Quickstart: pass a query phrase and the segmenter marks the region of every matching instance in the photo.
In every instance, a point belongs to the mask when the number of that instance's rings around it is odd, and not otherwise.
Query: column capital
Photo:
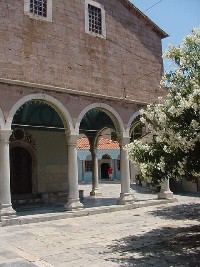
[[[77,143],[78,138],[79,140],[79,135],[69,134],[71,135],[67,135],[67,139],[68,145],[76,145]]]
[[[5,130],[1,129],[0,132],[0,141],[2,141],[9,142],[10,137],[12,133],[12,130]]]
[[[119,141],[120,145],[122,146],[126,145],[130,143],[130,137],[121,137]]]

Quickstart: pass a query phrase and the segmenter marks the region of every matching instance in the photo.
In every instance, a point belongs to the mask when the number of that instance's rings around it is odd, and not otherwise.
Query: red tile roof
[[[108,139],[100,138],[98,144],[98,149],[101,150],[119,149],[120,147],[119,148],[119,143],[115,141],[110,140]],[[77,149],[80,150],[86,150],[90,149],[90,147],[88,139],[83,137],[84,138],[79,138],[77,144]]]

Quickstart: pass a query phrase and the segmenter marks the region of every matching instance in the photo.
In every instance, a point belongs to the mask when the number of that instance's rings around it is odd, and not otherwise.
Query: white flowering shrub
[[[179,47],[174,47],[170,46],[166,53],[162,56],[173,61],[176,66],[174,70],[166,74],[162,79],[161,86],[166,88],[167,94],[164,98],[159,98],[157,103],[148,105],[146,109],[141,111],[141,122],[147,125],[153,137],[149,144],[144,144],[140,141],[135,141],[126,146],[130,160],[136,163],[140,168],[142,178],[153,184],[157,184],[163,179],[170,176],[179,179],[183,177],[190,179],[200,176],[200,28],[192,30],[194,31],[184,39]]]

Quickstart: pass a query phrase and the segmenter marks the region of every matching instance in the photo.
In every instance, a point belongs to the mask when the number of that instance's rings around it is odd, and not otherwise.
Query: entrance
[[[11,149],[10,154],[11,184],[11,193],[14,194],[27,194],[32,193],[32,159],[30,154],[27,149],[20,147],[15,147]]]
[[[110,167],[109,163],[102,163],[101,166],[101,179],[108,179],[109,178],[108,171],[109,167]]]

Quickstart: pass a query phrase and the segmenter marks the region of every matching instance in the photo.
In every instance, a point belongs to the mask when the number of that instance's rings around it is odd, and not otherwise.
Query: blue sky
[[[162,29],[170,35],[169,37],[163,40],[163,52],[167,49],[168,44],[170,43],[174,45],[179,45],[184,37],[189,34],[194,27],[200,27],[200,0],[163,0],[152,8],[145,12],[149,8],[160,1],[158,0],[129,0],[152,20]],[[165,64],[165,69],[168,69],[166,62]]]

